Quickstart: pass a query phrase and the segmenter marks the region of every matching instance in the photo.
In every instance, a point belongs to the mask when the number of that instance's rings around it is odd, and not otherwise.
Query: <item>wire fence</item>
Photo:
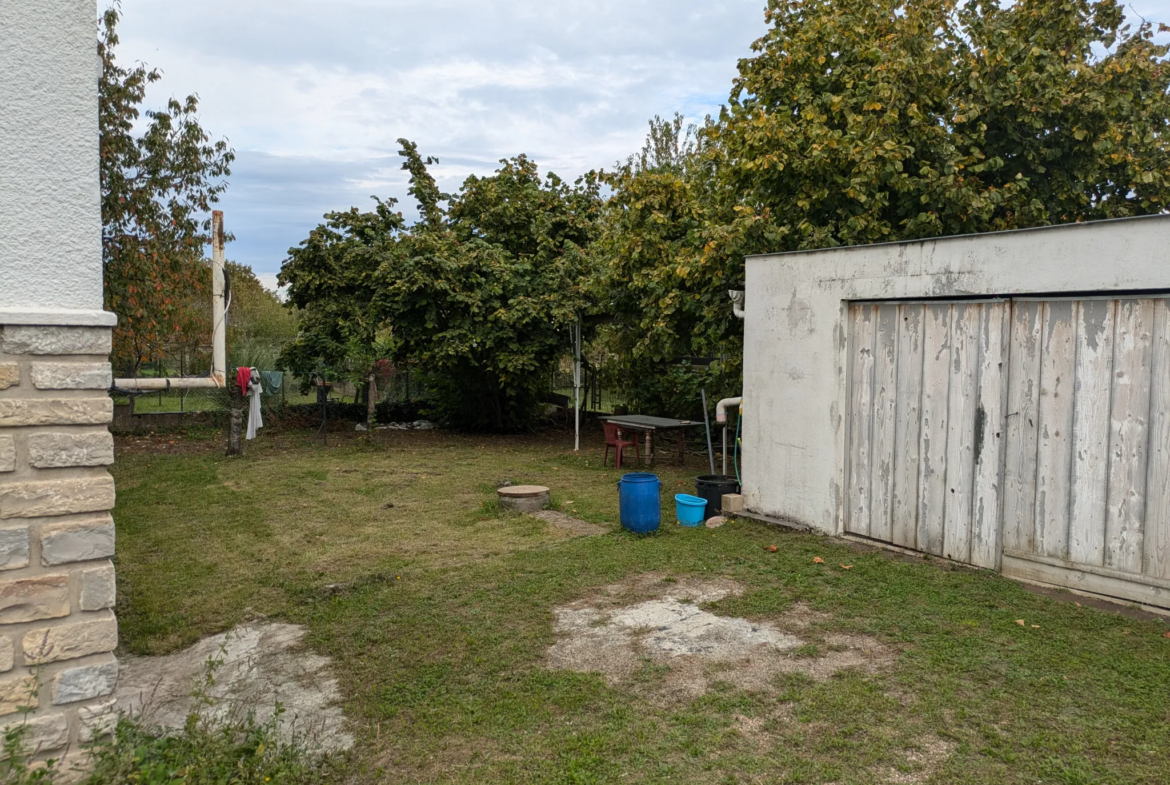
[[[359,421],[366,419],[371,391],[367,381],[355,382],[347,370],[318,368],[302,373],[284,371],[274,372],[261,368],[261,407],[265,423],[307,426],[324,419]],[[127,430],[201,423],[221,424],[227,421],[231,403],[230,391],[224,388],[198,388],[143,392],[114,389],[113,396],[115,407],[115,428]],[[376,420],[381,423],[398,423],[419,421],[430,391],[414,369],[385,366],[377,369],[372,392]],[[174,370],[160,365],[148,369],[141,377],[158,378],[174,374]],[[235,385],[237,368],[228,367],[228,384]]]

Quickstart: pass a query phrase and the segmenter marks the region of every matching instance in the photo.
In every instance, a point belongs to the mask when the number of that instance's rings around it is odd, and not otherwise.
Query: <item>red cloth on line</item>
[[[237,383],[243,392],[247,393],[251,374],[251,369],[248,367],[239,367],[237,370]]]

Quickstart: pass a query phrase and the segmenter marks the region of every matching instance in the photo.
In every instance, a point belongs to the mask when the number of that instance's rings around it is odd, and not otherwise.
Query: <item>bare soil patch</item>
[[[589,536],[595,536],[608,533],[610,529],[602,525],[590,523],[557,510],[543,510],[527,514],[546,522],[557,529],[574,537]]]
[[[559,638],[546,652],[549,668],[602,673],[612,685],[635,680],[649,669],[662,673],[653,690],[666,701],[691,699],[703,694],[717,681],[747,690],[768,691],[777,675],[798,672],[821,681],[846,668],[874,671],[890,666],[894,653],[873,638],[827,632],[816,635],[825,647],[807,647],[808,636],[795,634],[794,630],[812,633],[827,620],[802,605],[774,621],[757,621],[715,614],[703,605],[743,593],[743,586],[727,579],[669,579],[657,574],[647,574],[605,587],[592,597],[554,609],[554,630]]]
[[[297,625],[274,623],[257,623],[239,626],[230,632],[209,637],[184,650],[171,655],[156,657],[122,655],[116,697],[118,711],[140,716],[147,725],[172,730],[181,730],[189,714],[197,711],[212,720],[238,718],[252,711],[261,723],[274,715],[278,702],[285,710],[278,720],[278,732],[288,741],[295,739],[312,750],[327,752],[345,750],[353,745],[340,704],[341,696],[330,659],[305,650],[301,643],[306,629]],[[203,699],[210,701],[210,708],[202,707]]]

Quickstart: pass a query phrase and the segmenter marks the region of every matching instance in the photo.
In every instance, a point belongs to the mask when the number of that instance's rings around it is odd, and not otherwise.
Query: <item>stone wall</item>
[[[107,392],[111,384],[110,328],[18,325],[0,323],[0,726],[27,722],[26,740],[44,757],[61,757],[110,728],[115,720],[111,695],[117,678],[115,601],[114,552],[114,483],[106,468],[113,460],[113,441],[108,429],[114,408]]]

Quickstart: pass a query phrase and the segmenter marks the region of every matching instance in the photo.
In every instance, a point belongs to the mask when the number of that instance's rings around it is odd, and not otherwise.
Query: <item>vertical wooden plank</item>
[[[850,394],[850,470],[846,531],[868,536],[869,526],[871,463],[871,434],[873,391],[873,344],[875,336],[876,307],[860,303],[850,307],[852,327],[851,345],[852,380]]]
[[[1074,405],[1073,382],[1075,374],[1076,356],[1074,311],[1076,304],[1072,301],[1052,301],[1043,304],[1044,317],[1040,374],[1040,395],[1038,409],[1038,442],[1036,482],[1036,554],[1064,559],[1068,554],[1069,515],[1071,492],[1072,434]]]
[[[1143,526],[1145,514],[1151,374],[1151,340],[1154,310],[1152,299],[1123,299],[1118,302],[1115,329],[1108,494],[1106,525],[1105,566],[1139,574],[1143,566]]]
[[[1165,299],[1155,302],[1151,365],[1152,378],[1150,410],[1150,439],[1147,481],[1147,500],[1144,533],[1144,573],[1154,577],[1170,579],[1170,309]]]
[[[1039,394],[1039,372],[1041,337],[1041,305],[1035,301],[1014,301],[1012,307],[1009,359],[1008,409],[1006,416],[1006,450],[1004,480],[1003,540],[1005,549],[1032,554],[1034,549],[1036,456],[1037,450],[1037,410]]]
[[[1074,393],[1075,401],[1070,522],[1068,557],[1070,561],[1098,566],[1103,565],[1108,481],[1108,463],[1115,312],[1116,300],[1083,300],[1076,308],[1076,363]]]
[[[977,402],[978,336],[983,307],[979,304],[956,304],[952,309],[951,352],[951,376],[948,395],[946,490],[944,526],[943,555],[956,561],[969,562],[970,556],[974,471],[975,423]]]
[[[985,306],[979,333],[979,348],[980,360],[975,428],[975,472],[971,538],[971,564],[993,570],[999,567],[1001,551],[1000,530],[1003,460],[1005,441],[1004,422],[1007,388],[1007,360],[1006,341],[1010,328],[1008,303],[990,303]]]
[[[898,365],[895,464],[893,494],[892,542],[903,547],[916,548],[917,544],[920,457],[921,405],[923,382],[923,304],[907,304],[899,306],[898,327]]]
[[[946,497],[946,473],[951,346],[950,332],[951,306],[947,304],[927,304],[924,309],[923,322],[923,379],[921,410],[919,504],[917,542],[918,549],[938,555],[943,552],[943,532]]]
[[[887,542],[891,541],[892,493],[894,475],[897,392],[897,371],[898,305],[884,304],[877,307],[874,349],[874,384],[871,470],[872,474],[870,485],[871,490],[869,536]]]

